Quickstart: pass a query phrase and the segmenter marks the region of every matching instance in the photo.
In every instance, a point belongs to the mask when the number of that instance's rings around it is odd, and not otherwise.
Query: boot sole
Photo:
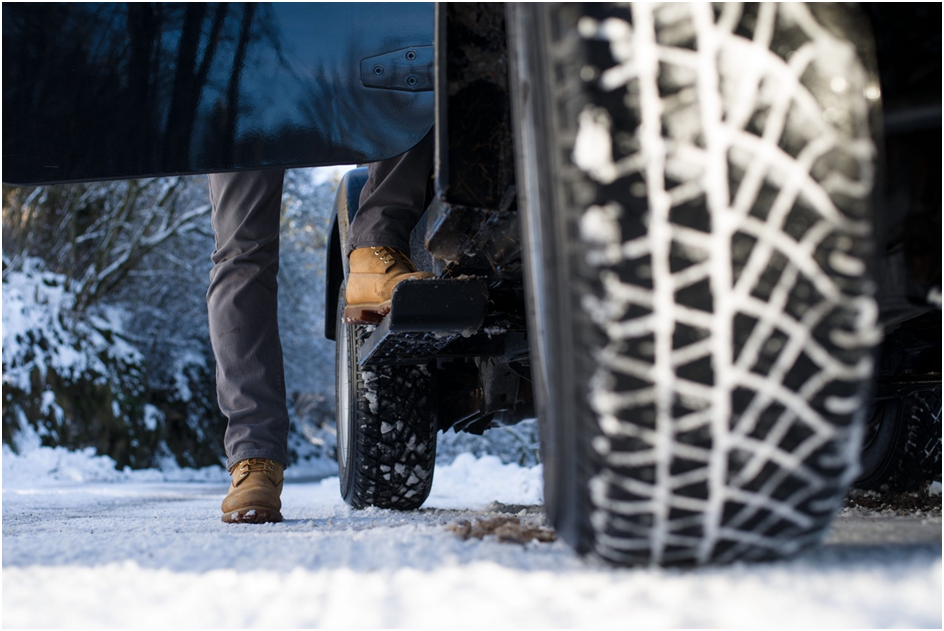
[[[250,523],[254,524],[263,523],[274,523],[283,521],[280,511],[264,507],[254,507],[250,506],[222,514],[222,521],[226,523]]]
[[[349,325],[356,324],[370,324],[375,325],[380,323],[383,319],[391,310],[391,300],[380,303],[365,303],[345,306],[343,317],[344,323]]]

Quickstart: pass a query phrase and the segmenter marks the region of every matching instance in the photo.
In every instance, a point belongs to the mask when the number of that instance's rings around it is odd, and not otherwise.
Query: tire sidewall
[[[537,414],[540,422],[545,504],[549,520],[562,538],[580,552],[588,552],[585,518],[587,511],[581,509],[586,471],[577,470],[578,454],[588,437],[575,426],[587,401],[586,386],[575,373],[576,339],[589,323],[583,321],[573,302],[571,286],[573,260],[580,258],[575,250],[581,246],[569,240],[568,214],[558,206],[563,195],[556,185],[561,167],[559,153],[551,140],[559,130],[549,103],[541,97],[549,90],[548,41],[548,10],[535,5],[516,5],[509,10],[514,94],[519,191],[524,203],[520,209],[525,285]]]
[[[353,492],[354,474],[356,436],[357,432],[355,394],[358,381],[358,372],[356,360],[356,349],[352,327],[343,323],[343,314],[346,303],[344,298],[345,286],[340,287],[338,302],[338,312],[336,320],[336,391],[337,413],[337,431],[338,435],[337,454],[341,492],[343,498],[348,501]]]

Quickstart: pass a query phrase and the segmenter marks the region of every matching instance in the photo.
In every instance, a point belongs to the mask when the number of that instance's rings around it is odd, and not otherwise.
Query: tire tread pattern
[[[590,324],[575,343],[576,362],[591,367],[580,433],[587,465],[579,474],[591,507],[578,548],[619,564],[695,564],[786,557],[821,541],[855,474],[874,346],[879,340],[874,288],[868,274],[872,225],[869,200],[876,152],[870,132],[869,75],[851,43],[836,35],[834,15],[801,4],[767,5],[749,14],[738,6],[633,3],[631,8],[600,4],[570,29],[561,26],[554,54],[557,76],[582,78],[558,87],[563,161],[561,187],[573,212],[570,227],[581,243],[572,250],[573,300]]]
[[[348,502],[355,508],[375,507],[411,511],[421,506],[428,496],[432,486],[435,459],[437,430],[431,397],[432,376],[426,365],[370,367],[357,372],[352,439],[352,490]],[[356,327],[361,340],[366,337],[365,327]]]

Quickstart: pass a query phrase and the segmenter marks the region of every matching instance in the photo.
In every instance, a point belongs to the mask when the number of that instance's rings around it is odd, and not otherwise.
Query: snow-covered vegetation
[[[15,451],[33,443],[94,452],[112,458],[119,467],[202,467],[221,463],[224,420],[216,406],[213,357],[209,346],[205,298],[213,241],[205,176],[28,188],[3,187],[3,442]],[[280,286],[280,323],[286,354],[286,382],[293,416],[292,453],[298,461],[330,459],[334,454],[333,343],[323,339],[325,249],[338,170],[297,170],[287,172],[283,207]]]
[[[69,450],[111,458],[109,468],[157,468],[163,471],[220,466],[225,422],[216,405],[214,364],[209,344],[205,296],[214,245],[205,176],[28,188],[3,187],[3,441],[8,452],[36,458],[66,458]],[[334,343],[324,338],[326,251],[335,192],[343,167],[331,169],[290,170],[286,174],[283,199],[279,283],[279,314],[292,428],[290,439],[293,475],[317,475],[335,467]],[[440,438],[438,462],[449,464],[461,453],[498,454],[504,462],[531,466],[539,462],[537,427],[533,422],[474,435],[450,432]],[[53,447],[53,451],[35,451],[38,446]]]

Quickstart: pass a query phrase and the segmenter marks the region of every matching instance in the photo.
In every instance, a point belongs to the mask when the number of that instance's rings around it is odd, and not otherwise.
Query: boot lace
[[[271,460],[252,458],[238,462],[238,468],[239,478],[241,479],[253,472],[258,472],[264,474],[271,479],[274,468]]]
[[[407,255],[395,249],[384,247],[373,247],[372,249],[375,256],[378,256],[383,263],[388,265],[395,262],[398,262],[406,266],[411,272],[415,272],[416,268]]]

